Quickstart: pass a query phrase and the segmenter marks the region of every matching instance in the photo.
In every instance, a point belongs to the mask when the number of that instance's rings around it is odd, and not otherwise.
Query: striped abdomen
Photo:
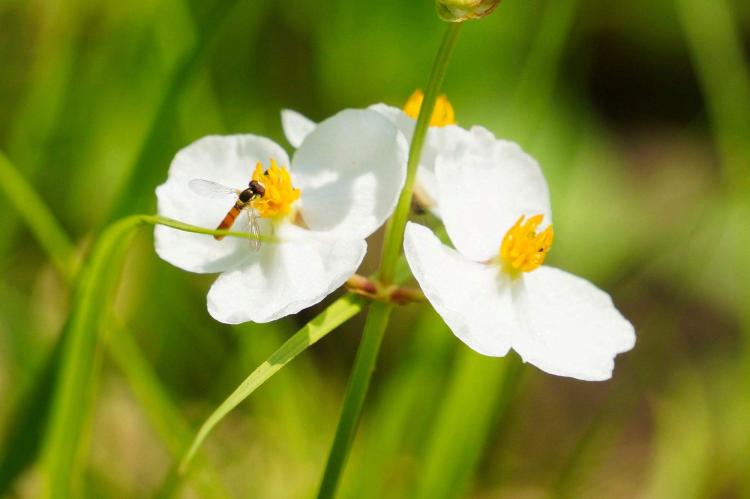
[[[229,211],[219,225],[218,224],[217,230],[229,230],[233,225],[236,219],[247,204],[238,199],[233,207]],[[221,240],[226,236],[220,235],[214,235],[215,240]]]

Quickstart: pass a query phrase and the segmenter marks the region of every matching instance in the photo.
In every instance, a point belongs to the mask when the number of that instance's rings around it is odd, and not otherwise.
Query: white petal
[[[358,268],[366,251],[366,242],[362,239],[344,238],[340,236],[308,230],[287,223],[277,226],[275,235],[281,239],[282,243],[264,243],[258,257],[221,274],[212,286],[208,294],[208,312],[218,321],[231,324],[246,322],[269,322],[297,312],[319,302],[345,282]]]
[[[396,125],[404,134],[409,142],[411,140],[416,122],[416,121],[401,110],[401,109],[382,103],[370,105],[368,109],[378,112]]]
[[[497,267],[476,263],[465,258],[453,249],[443,245],[431,231],[423,226],[410,222],[406,227],[404,247],[405,254],[413,274],[430,302],[458,338],[477,352],[491,356],[503,356],[509,351],[511,338],[515,333],[516,328],[511,303],[510,283]]]
[[[635,342],[634,328],[615,308],[609,295],[586,280],[557,269],[543,266],[524,275],[520,286],[514,290],[514,305],[521,330],[513,338],[513,347],[524,360],[551,374],[593,381],[610,379],[614,366],[614,357],[618,354],[632,349]]]
[[[284,166],[289,164],[287,155],[277,144],[265,138],[252,135],[236,135],[232,136],[210,136],[202,138],[179,151],[171,163],[167,181],[156,189],[158,214],[190,224],[212,229],[218,226],[237,198],[230,195],[219,199],[205,198],[193,191],[187,184],[194,179],[205,179],[234,188],[243,188],[247,186],[257,161],[261,161],[267,166],[272,158]],[[202,273],[219,272],[233,266],[250,251],[248,240],[228,237],[218,242],[211,236],[190,233],[158,225],[155,230],[155,248],[160,257],[174,265],[189,271]],[[235,223],[235,230],[243,230],[246,225],[245,218],[240,216]]]
[[[315,129],[316,125],[313,121],[296,111],[284,109],[281,113],[282,128],[287,139],[293,147],[298,148],[301,144],[307,135]]]
[[[416,179],[416,189],[429,204],[428,208],[436,217],[441,218],[440,209],[440,201],[437,189],[437,182],[435,178],[435,164],[438,156],[454,157],[463,153],[470,148],[479,137],[455,124],[442,127],[430,127],[427,133],[421,156]],[[410,144],[414,131],[416,121],[397,108],[383,104],[375,104],[369,108],[377,111],[393,122],[402,132]]]
[[[294,155],[292,172],[294,184],[302,190],[299,205],[301,215],[308,226],[313,230],[328,231],[364,238],[371,234],[389,217],[395,206],[405,179],[407,147],[406,139],[391,122],[375,111],[367,110],[345,110],[322,122],[307,137]]]
[[[437,189],[441,212],[446,229],[455,247],[466,257],[476,261],[486,261],[496,256],[503,237],[521,215],[544,214],[544,226],[551,222],[551,212],[547,185],[539,165],[515,143],[501,140],[488,140],[487,131],[475,126],[471,131],[473,138],[469,149],[457,148],[452,155],[439,155],[436,160]]]

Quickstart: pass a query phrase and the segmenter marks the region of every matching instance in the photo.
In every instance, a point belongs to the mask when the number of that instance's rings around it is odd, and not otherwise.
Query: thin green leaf
[[[62,350],[58,342],[46,359],[15,410],[9,425],[10,431],[4,443],[5,448],[14,450],[4,454],[0,463],[0,494],[4,493],[7,489],[36,456],[44,433],[40,430],[46,425],[51,399],[49,387],[54,381],[59,365]],[[79,262],[73,245],[41,198],[28,183],[4,154],[0,151],[0,188],[47,253],[60,274],[70,283],[74,280]]]
[[[699,0],[677,0],[676,6],[705,97],[715,132],[724,168],[726,185],[740,195],[745,195],[750,184],[750,113],[750,72],[746,58],[743,54],[741,38],[726,0],[707,2]]]
[[[362,298],[352,295],[347,295],[338,299],[291,337],[261,365],[249,375],[227,399],[216,409],[202,425],[191,446],[180,464],[180,472],[185,473],[200,446],[214,427],[229,413],[272,376],[302,352],[361,311],[365,302]]]
[[[516,93],[513,97],[511,110],[508,114],[508,129],[514,133],[514,138],[523,144],[530,142],[543,119],[554,91],[557,76],[563,53],[580,0],[558,0],[545,5],[546,11],[540,20],[540,24],[518,82]]]
[[[655,408],[656,436],[645,489],[640,497],[651,498],[679,497],[687,499],[709,497],[713,495],[708,487],[713,478],[712,463],[715,459],[715,453],[712,447],[715,443],[713,436],[711,408],[706,392],[706,388],[701,373],[691,368],[686,367],[676,373],[674,386],[670,387],[670,392],[658,400]]]
[[[307,357],[300,357],[295,360],[293,369],[285,369],[284,376],[275,377],[272,387],[253,393],[253,405],[247,405],[249,411],[255,412],[255,408],[262,408],[263,416],[257,419],[257,431],[266,434],[272,434],[279,427],[284,428],[285,440],[277,445],[277,455],[281,460],[282,455],[290,460],[290,466],[294,463],[304,463],[317,456],[318,449],[315,443],[319,435],[309,432],[311,417],[323,417],[318,412],[327,410],[319,405],[321,393],[325,388],[325,381],[315,369],[314,359]],[[227,375],[231,381],[244,378],[250,371],[264,362],[270,353],[276,350],[299,329],[299,324],[292,316],[286,319],[264,324],[247,323],[233,328],[236,332],[237,349],[236,364],[231,369],[227,369]],[[191,433],[190,440],[195,436]]]
[[[164,387],[143,355],[131,332],[119,327],[115,327],[108,335],[108,353],[123,374],[155,431],[165,445],[171,457],[175,460],[179,459],[191,441],[193,430],[173,402]],[[231,497],[215,470],[210,466],[206,459],[201,459],[200,464],[191,475],[201,498],[220,498]]]
[[[487,441],[486,437],[496,417],[504,412],[513,397],[521,372],[522,365],[516,357],[510,356],[501,359],[481,356],[467,348],[462,348],[455,371],[456,375],[451,381],[445,395],[444,403],[438,412],[436,421],[430,433],[429,445],[424,456],[415,497],[432,499],[461,497],[467,485]]]
[[[45,476],[44,497],[63,498],[73,496],[73,478],[78,476],[77,470],[81,455],[82,443],[88,421],[88,407],[91,402],[93,374],[95,370],[98,340],[106,327],[107,313],[102,311],[108,310],[124,256],[125,242],[134,235],[135,230],[142,222],[140,217],[129,217],[110,226],[97,241],[88,264],[84,270],[74,298],[73,310],[63,337],[62,356],[59,376],[55,385],[50,424],[46,438],[44,457]]]
[[[62,355],[62,346],[66,341],[70,328],[66,325],[57,342],[15,410],[9,425],[11,429],[5,441],[5,447],[14,451],[4,454],[0,462],[0,493],[6,491],[24,469],[33,461],[39,450],[43,434],[42,430],[47,424],[53,393],[49,387],[55,383]],[[190,441],[192,430],[179,412],[173,405],[158,380],[153,374],[138,347],[126,331],[117,331],[109,351],[127,378],[152,423],[164,441],[174,459],[179,458]],[[49,209],[43,201],[0,151],[0,186],[8,194],[8,198],[30,228],[61,274],[71,283],[75,280],[79,261],[73,246]],[[203,497],[222,496],[220,482],[214,478],[214,474],[204,462],[201,471],[210,477],[199,475],[197,481]],[[138,222],[159,223],[184,230],[203,232],[202,228],[190,226],[179,222],[155,216],[142,216]],[[245,233],[226,232],[228,236],[241,237],[252,237]],[[118,272],[109,272],[113,277]]]
[[[154,201],[153,191],[163,174],[163,170],[153,165],[168,164],[170,153],[165,148],[174,132],[174,122],[179,100],[187,86],[199,69],[204,56],[208,53],[225,23],[229,20],[234,9],[240,2],[236,0],[216,2],[212,9],[202,18],[196,34],[196,41],[176,65],[167,84],[164,89],[153,120],[135,161],[127,172],[123,185],[114,201],[105,223],[109,223],[130,213],[151,209]],[[260,5],[261,1],[254,4]]]
[[[11,115],[5,114],[4,119],[12,124],[4,147],[15,162],[24,166],[24,174],[30,176],[35,174],[48,156],[54,136],[63,128],[70,126],[69,118],[64,111],[65,100],[71,87],[70,82],[74,76],[77,47],[75,41],[79,35],[79,29],[83,18],[82,13],[85,9],[85,2],[75,0],[52,0],[45,3],[44,9],[36,9],[34,13],[39,31],[34,33],[34,53],[42,55],[30,58],[30,72],[26,76],[27,88],[16,113]],[[6,213],[7,205],[0,202],[0,213],[4,214],[0,219],[0,256],[5,257],[14,240],[19,226],[19,219]]]
[[[28,388],[24,389],[21,400],[15,406],[8,425],[9,431],[2,444],[2,448],[7,449],[0,458],[0,497],[5,497],[9,488],[20,474],[33,462],[37,455],[44,435],[43,430],[47,424],[52,395],[50,387],[55,382],[55,377],[58,372],[62,349],[62,342],[58,341],[35,375]]]
[[[4,194],[29,228],[39,243],[50,257],[55,266],[67,281],[72,281],[77,272],[79,261],[73,245],[69,240],[65,232],[48,209],[39,209],[46,204],[25,180],[5,155],[0,150],[0,189]]]
[[[605,402],[597,412],[569,455],[565,458],[559,475],[550,488],[549,498],[558,499],[571,499],[582,496],[581,487],[591,476],[596,475],[607,451],[611,449],[624,429],[626,420],[630,417],[641,393],[630,384],[619,382],[609,395]]]

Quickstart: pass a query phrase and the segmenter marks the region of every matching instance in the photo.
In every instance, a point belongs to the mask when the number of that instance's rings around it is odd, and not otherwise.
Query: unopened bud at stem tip
[[[500,2],[500,0],[436,0],[436,7],[438,14],[444,21],[453,22],[461,22],[472,19],[478,19],[491,14]]]

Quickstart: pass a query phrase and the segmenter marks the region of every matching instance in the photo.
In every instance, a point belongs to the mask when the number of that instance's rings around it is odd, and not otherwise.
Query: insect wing
[[[240,191],[215,182],[203,179],[191,179],[188,184],[191,190],[202,197],[215,199],[224,198],[230,195],[237,196]]]
[[[261,246],[260,233],[260,227],[258,221],[258,216],[253,208],[248,208],[246,209],[248,220],[248,228],[249,232],[253,238],[249,241],[254,251],[259,251]]]

